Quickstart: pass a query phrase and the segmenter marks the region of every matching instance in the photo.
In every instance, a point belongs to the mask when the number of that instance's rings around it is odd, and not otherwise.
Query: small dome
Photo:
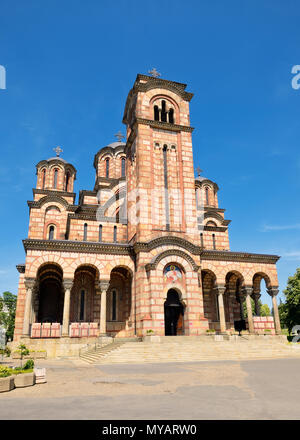
[[[64,159],[58,156],[56,156],[54,157],[48,158],[47,161],[58,160],[62,162],[67,164],[68,162]]]
[[[123,142],[117,142],[119,141],[115,142],[114,142],[107,145],[108,147],[115,148],[119,146],[124,146],[127,144]]]

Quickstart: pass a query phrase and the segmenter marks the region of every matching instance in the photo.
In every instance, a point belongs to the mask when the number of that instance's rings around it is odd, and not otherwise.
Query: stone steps
[[[293,350],[291,346],[284,344],[255,345],[255,343],[218,343],[204,344],[192,342],[187,342],[183,344],[172,342],[163,344],[147,343],[141,343],[133,345],[129,343],[125,343],[118,351],[111,352],[99,359],[101,364],[118,363],[149,363],[172,362],[187,362],[213,360],[226,360],[259,359],[295,357],[300,357],[300,350]]]
[[[245,338],[239,338],[231,340],[215,341],[213,338],[167,337],[161,339],[161,342],[142,342],[138,339],[114,340],[116,341],[100,348],[95,351],[90,351],[81,355],[80,358],[90,364],[96,363],[100,364],[119,363],[149,363],[172,362],[186,362],[220,360],[237,360],[300,357],[300,347],[291,346],[286,343],[276,339],[264,340],[248,340]]]

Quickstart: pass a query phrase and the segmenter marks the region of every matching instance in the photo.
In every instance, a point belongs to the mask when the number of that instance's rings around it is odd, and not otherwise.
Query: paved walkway
[[[299,381],[300,359],[289,359],[255,360],[248,361],[184,362],[186,363],[88,365],[79,360],[37,360],[37,366],[47,367],[47,383],[0,394],[0,420],[25,419],[72,419],[104,419],[108,420],[125,419],[192,419],[196,420],[207,419],[300,419],[300,385]]]

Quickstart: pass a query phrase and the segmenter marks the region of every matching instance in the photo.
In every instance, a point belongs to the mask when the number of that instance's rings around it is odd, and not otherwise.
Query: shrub
[[[209,333],[215,333],[215,329],[207,329],[206,332]]]
[[[0,349],[0,355],[6,355],[4,356],[9,357],[11,353],[11,349],[7,346],[4,348]]]
[[[21,366],[22,368],[22,363],[23,357],[29,354],[29,350],[24,344],[20,344],[18,348],[19,348],[21,356]]]
[[[23,368],[23,370],[27,370],[35,368],[34,367],[34,361],[33,359],[29,359],[25,364]]]
[[[148,329],[146,333],[148,334],[152,334],[155,332],[151,329],[149,329],[149,331]]]
[[[13,374],[15,374],[16,375],[28,373],[32,373],[33,371],[33,369],[22,369],[19,367],[15,367],[13,371],[12,370]]]
[[[0,367],[0,377],[2,378],[6,377],[11,376],[12,372],[11,374],[11,369],[7,367],[1,366]]]

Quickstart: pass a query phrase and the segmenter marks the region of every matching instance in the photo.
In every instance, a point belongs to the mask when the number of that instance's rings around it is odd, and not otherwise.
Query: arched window
[[[50,225],[49,229],[49,233],[48,238],[49,240],[53,240],[54,238],[55,227],[52,225]]]
[[[163,100],[162,102],[161,117],[161,121],[163,122],[167,122],[167,118],[166,105],[166,101]]]
[[[212,234],[213,246],[214,251],[216,248],[215,234]]]
[[[46,173],[46,169],[43,169],[42,174],[42,189],[46,188],[45,187],[45,181]]]
[[[154,119],[155,121],[159,121],[159,109],[157,105],[155,105],[154,108]]]
[[[124,177],[125,177],[125,171],[126,161],[125,157],[122,157],[121,162],[121,176]]]
[[[58,169],[55,169],[54,172],[54,184],[53,186],[55,190],[57,188],[58,174]]]
[[[68,191],[69,184],[70,178],[70,174],[68,171],[66,174],[65,190],[66,191]]]
[[[84,321],[85,307],[85,297],[86,295],[84,290],[81,290],[80,293],[79,310],[79,321]]]
[[[109,178],[109,159],[108,157],[105,161],[106,165],[106,178]]]
[[[117,294],[116,290],[113,290],[112,293],[112,298],[111,309],[112,313],[111,317],[112,321],[116,321],[117,319]]]
[[[84,233],[83,240],[86,241],[87,241],[87,230],[88,226],[86,222],[84,225]]]
[[[114,226],[113,241],[116,242],[117,242],[117,226]]]
[[[207,187],[205,189],[205,193],[206,203],[208,206],[209,202],[209,188]]]
[[[172,123],[173,125],[174,121],[174,109],[171,108],[169,111],[169,123]]]
[[[99,241],[102,241],[102,226],[100,223],[99,228]]]

